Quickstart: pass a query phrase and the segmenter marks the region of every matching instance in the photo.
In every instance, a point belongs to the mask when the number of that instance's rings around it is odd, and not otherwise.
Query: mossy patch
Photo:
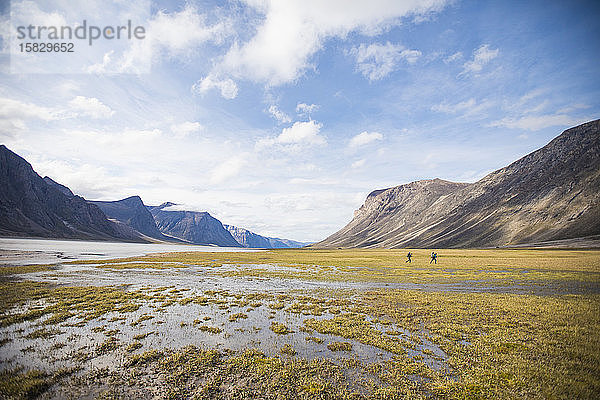
[[[272,322],[270,326],[270,330],[277,334],[283,335],[287,334],[292,333],[292,330],[285,325],[281,323],[277,322]]]
[[[352,344],[348,342],[333,342],[328,344],[327,343],[327,348],[332,351],[344,351],[348,352],[352,350]]]

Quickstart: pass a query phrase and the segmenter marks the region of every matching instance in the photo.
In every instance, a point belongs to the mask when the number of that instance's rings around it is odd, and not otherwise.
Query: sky
[[[138,194],[148,206],[170,201],[187,210],[206,211],[223,222],[266,235],[304,241],[320,241],[348,223],[369,192],[422,179],[436,178],[471,183],[541,147],[568,128],[600,117],[600,1],[318,0],[154,1],[135,7],[122,1],[0,1],[0,142],[30,162],[37,174],[49,176],[89,200],[116,200]],[[143,40],[100,41],[90,46],[78,42],[76,55],[18,54],[14,39],[17,21],[42,21],[48,25],[78,24],[83,18],[103,26],[133,18],[148,33]]]

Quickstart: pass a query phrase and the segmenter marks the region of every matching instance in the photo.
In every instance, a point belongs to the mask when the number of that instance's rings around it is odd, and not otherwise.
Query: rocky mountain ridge
[[[440,179],[420,181],[372,192],[349,224],[313,247],[495,247],[593,236],[600,234],[600,119],[567,130],[545,146],[471,184],[447,182]]]
[[[104,212],[107,217],[120,221],[143,235],[159,240],[169,240],[169,238],[164,236],[159,230],[152,215],[144,204],[142,200],[139,196],[132,196],[118,201],[88,201],[96,205]]]
[[[142,242],[167,242],[201,244],[236,247],[242,246],[220,222],[208,213],[187,211],[169,211],[168,208],[176,204],[168,202],[156,207],[146,207],[139,196],[132,196],[118,201],[89,201],[80,196],[75,195],[69,188],[48,177],[41,178],[23,158],[1,145],[0,150],[0,220],[0,236],[11,236]],[[259,245],[263,248],[296,247],[299,242],[283,239],[265,238]],[[263,237],[238,227],[240,232],[244,231],[256,238]],[[254,241],[252,245],[244,247],[257,247],[258,242]]]
[[[310,243],[299,242],[287,239],[283,239],[263,236],[250,231],[246,229],[230,225],[224,225],[225,229],[227,229],[236,240],[239,243],[244,247],[251,248],[299,248],[307,245]]]
[[[74,195],[65,187],[53,181],[49,184],[47,179],[41,178],[27,161],[11,151],[5,145],[0,145],[0,214],[0,235],[5,236],[38,237],[95,240],[141,241],[140,237],[108,220],[104,213],[95,205],[88,203],[84,198]]]
[[[182,239],[190,243],[207,245],[211,245],[233,247],[242,247],[224,227],[220,221],[212,216],[207,212],[170,210],[168,209],[176,204],[168,202],[155,207],[149,207],[149,210],[154,218],[157,227],[163,234]]]

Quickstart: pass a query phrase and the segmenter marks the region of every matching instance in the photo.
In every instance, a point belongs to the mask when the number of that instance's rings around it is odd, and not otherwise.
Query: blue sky
[[[14,30],[8,3],[3,3],[0,91],[0,141],[30,161],[38,174],[48,175],[89,199],[114,200],[138,193],[148,205],[171,201],[193,210],[206,210],[222,221],[268,235],[308,241],[320,240],[345,225],[370,191],[428,178],[472,182],[540,147],[567,128],[600,117],[600,3],[579,1],[302,1],[249,0],[228,2],[152,1],[142,22],[149,34],[144,42],[127,42],[121,53],[110,52],[112,43],[98,43],[78,74],[71,71],[80,65],[65,58],[58,62],[37,59],[39,66],[55,73],[24,73],[10,68],[10,36]],[[12,1],[13,19],[26,10],[30,19],[71,22],[80,18],[110,20],[121,16],[120,5],[93,10],[90,1],[75,6],[63,0]]]

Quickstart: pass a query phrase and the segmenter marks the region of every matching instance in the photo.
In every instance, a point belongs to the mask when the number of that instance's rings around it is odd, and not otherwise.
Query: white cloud
[[[51,108],[43,107],[30,103],[25,103],[20,101],[7,98],[0,98],[0,118],[5,119],[19,119],[23,120],[28,119],[39,119],[47,121],[54,120],[59,118],[59,112],[56,110]]]
[[[382,79],[397,68],[398,63],[403,60],[410,64],[414,64],[421,55],[420,51],[406,49],[400,45],[388,42],[385,44],[374,43],[367,46],[363,44],[350,50],[349,54],[355,57],[357,65],[357,69],[367,78],[371,81]]]
[[[398,25],[403,17],[411,17],[441,10],[447,2],[446,0],[373,0],[366,6],[363,0],[341,0],[333,1],[311,0],[246,0],[246,3],[265,16],[263,22],[257,29],[256,33],[250,40],[242,44],[236,43],[231,47],[217,68],[217,72],[228,73],[236,77],[276,85],[297,80],[307,69],[314,68],[309,59],[321,49],[325,40],[333,37],[344,38],[351,32],[374,35],[392,26]]]
[[[154,18],[150,21],[149,32],[154,50],[165,51],[172,55],[185,55],[199,46],[207,42],[221,43],[225,38],[233,33],[232,24],[230,20],[221,18],[218,23],[211,25],[206,24],[206,16],[199,13],[194,6],[187,4],[181,12],[167,13],[159,11]]]
[[[271,115],[279,122],[282,123],[287,123],[291,122],[291,118],[285,113],[279,109],[276,105],[271,105],[268,110]]]
[[[461,52],[457,52],[445,58],[444,61],[447,65],[448,64],[461,59],[463,58],[463,53]]]
[[[459,114],[464,117],[473,117],[471,116],[484,117],[488,114],[484,112],[494,105],[495,102],[486,99],[478,103],[473,97],[469,99],[458,103],[449,103],[445,101],[431,107],[431,111],[449,114]]]
[[[43,107],[30,103],[25,103],[20,101],[7,98],[0,98],[0,134],[4,136],[13,136],[17,133],[27,128],[26,120],[38,120],[47,121],[56,120],[62,117],[60,111],[51,108]]]
[[[86,72],[94,74],[102,74],[108,72],[110,72],[112,67],[111,63],[113,60],[114,50],[110,50],[103,55],[103,61],[100,63],[92,64],[86,68]]]
[[[566,107],[562,108],[557,111],[558,114],[564,114],[576,111],[583,109],[587,109],[591,107],[590,105],[585,104],[581,103],[577,103],[577,104],[570,105]]]
[[[104,104],[96,98],[90,98],[82,96],[77,96],[69,102],[70,109],[76,112],[77,114],[90,117],[94,119],[98,119],[107,118],[111,117],[114,113],[112,109]]]
[[[351,164],[351,168],[355,169],[360,168],[365,165],[366,161],[366,159],[361,159],[356,161],[355,161]]]
[[[512,129],[523,129],[533,131],[535,131],[554,126],[574,126],[586,121],[586,119],[577,119],[564,114],[547,114],[545,115],[535,115],[537,116],[530,115],[518,118],[504,118],[500,120],[492,122],[487,126],[494,127],[504,127]]]
[[[258,140],[256,144],[258,149],[278,144],[283,145],[323,145],[327,143],[326,138],[319,134],[323,125],[315,121],[311,120],[304,122],[299,121],[294,123],[291,127],[285,128],[282,130],[281,134],[273,138],[263,138]]]
[[[199,12],[193,5],[187,4],[182,10],[170,13],[159,10],[146,24],[146,35],[144,40],[132,41],[130,46],[120,54],[116,55],[111,52],[104,53],[103,62],[92,65],[87,68],[87,72],[98,73],[116,72],[121,73],[145,73],[150,72],[150,66],[154,63],[158,63],[165,58],[175,58],[187,61],[200,54],[200,47],[209,43],[220,44],[228,37],[234,34],[233,24],[231,18],[220,16],[219,22],[212,25],[207,23],[208,16]]]
[[[437,105],[432,106],[431,109],[432,111],[441,112],[449,114],[454,114],[459,112],[463,112],[470,109],[474,107],[476,103],[474,97],[469,99],[455,104],[450,104],[446,102],[441,103]]]
[[[236,97],[238,93],[238,89],[236,84],[233,80],[229,78],[225,79],[218,79],[210,75],[209,75],[204,78],[196,82],[192,87],[192,91],[198,93],[203,94],[211,89],[215,88],[219,89],[222,97],[226,99],[232,99]]]
[[[463,70],[460,74],[478,73],[482,70],[484,66],[494,59],[499,55],[499,49],[490,49],[489,44],[484,44],[475,50],[473,54],[473,59],[464,63]]]
[[[62,26],[67,24],[65,15],[60,13],[58,10],[47,12],[41,9],[38,1],[30,1],[26,0],[24,1],[12,1],[10,11],[14,22],[20,23],[25,21],[29,24],[36,26]]]
[[[146,140],[161,137],[163,132],[159,129],[126,129],[121,132],[118,137],[119,141],[120,141],[132,144],[138,143],[141,140]]]
[[[215,184],[217,183],[221,183],[233,177],[237,176],[245,164],[246,164],[246,160],[241,156],[237,156],[228,159],[220,164],[215,168],[211,171],[210,178],[210,182]]]
[[[340,181],[335,179],[319,178],[293,178],[288,181],[289,184],[294,185],[328,186],[329,187],[340,184]]]
[[[309,115],[313,112],[317,110],[319,106],[315,104],[311,104],[309,105],[305,103],[298,103],[296,107],[296,112],[300,115],[304,115],[308,114]]]
[[[352,138],[349,143],[349,148],[356,148],[379,140],[383,140],[383,134],[376,132],[370,132],[364,131],[357,135]]]
[[[179,124],[174,124],[170,126],[171,131],[175,136],[177,138],[183,138],[188,136],[192,133],[197,132],[203,129],[203,127],[200,123],[196,122],[191,122],[187,121]]]
[[[295,143],[304,143],[317,145],[318,144],[325,144],[326,140],[320,134],[320,129],[322,128],[322,124],[316,122],[311,120],[306,122],[295,122],[291,127],[283,129],[281,134],[276,138],[276,142],[284,144]]]

